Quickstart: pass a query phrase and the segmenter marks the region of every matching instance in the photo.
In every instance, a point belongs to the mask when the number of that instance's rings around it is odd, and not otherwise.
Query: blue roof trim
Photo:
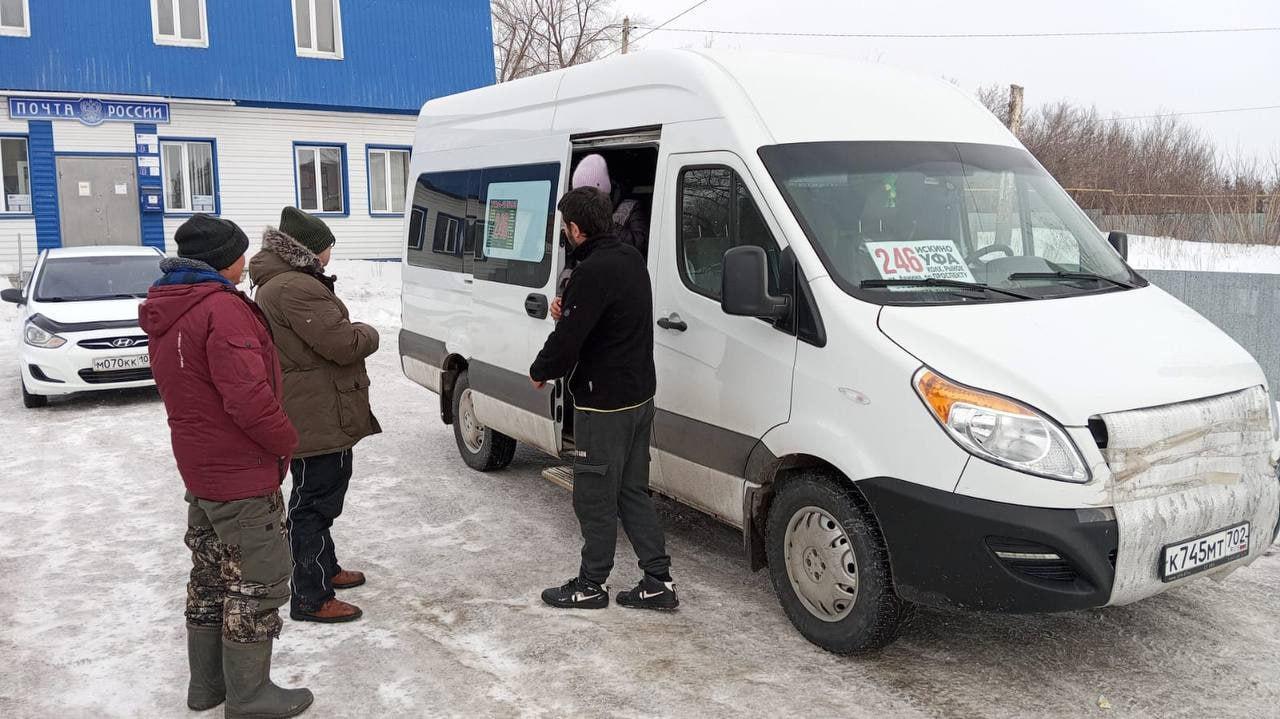
[[[239,107],[253,108],[297,110],[309,110],[329,112],[338,112],[376,114],[386,114],[408,116],[418,116],[421,107],[416,107],[407,109],[397,108],[351,106],[326,104],[312,104],[242,100],[236,100],[235,105]]]
[[[61,247],[60,217],[52,121],[28,121],[28,147],[33,213],[35,217],[37,251]]]

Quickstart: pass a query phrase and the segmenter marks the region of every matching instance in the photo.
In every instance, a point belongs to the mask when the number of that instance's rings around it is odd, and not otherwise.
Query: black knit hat
[[[202,261],[220,271],[231,266],[246,253],[249,247],[249,240],[243,231],[233,222],[203,214],[195,214],[178,228],[174,235],[179,257]]]
[[[328,226],[320,219],[293,207],[286,207],[282,212],[279,226],[279,230],[295,240],[317,255],[335,244],[336,240]]]

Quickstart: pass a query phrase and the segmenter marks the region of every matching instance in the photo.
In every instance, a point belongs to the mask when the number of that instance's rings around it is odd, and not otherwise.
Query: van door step
[[[566,465],[549,468],[542,472],[543,479],[566,489],[572,491],[573,487],[573,470],[571,466]]]

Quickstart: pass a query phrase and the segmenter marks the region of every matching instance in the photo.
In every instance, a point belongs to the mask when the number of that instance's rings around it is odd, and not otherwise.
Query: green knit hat
[[[332,232],[324,221],[292,206],[283,209],[279,225],[279,230],[292,238],[314,253],[318,255],[335,244],[336,240]]]

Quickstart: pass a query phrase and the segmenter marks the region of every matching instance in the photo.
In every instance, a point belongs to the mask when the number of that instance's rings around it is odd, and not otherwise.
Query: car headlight
[[[940,424],[961,447],[973,455],[1016,470],[1052,479],[1080,483],[1089,482],[1090,474],[1075,444],[1057,423],[1028,407],[1010,399],[955,383],[922,366],[912,381],[921,398]]]
[[[66,342],[65,338],[49,332],[34,324],[29,322],[25,325],[24,332],[24,341],[29,345],[36,347],[48,349],[54,349],[63,346]]]

